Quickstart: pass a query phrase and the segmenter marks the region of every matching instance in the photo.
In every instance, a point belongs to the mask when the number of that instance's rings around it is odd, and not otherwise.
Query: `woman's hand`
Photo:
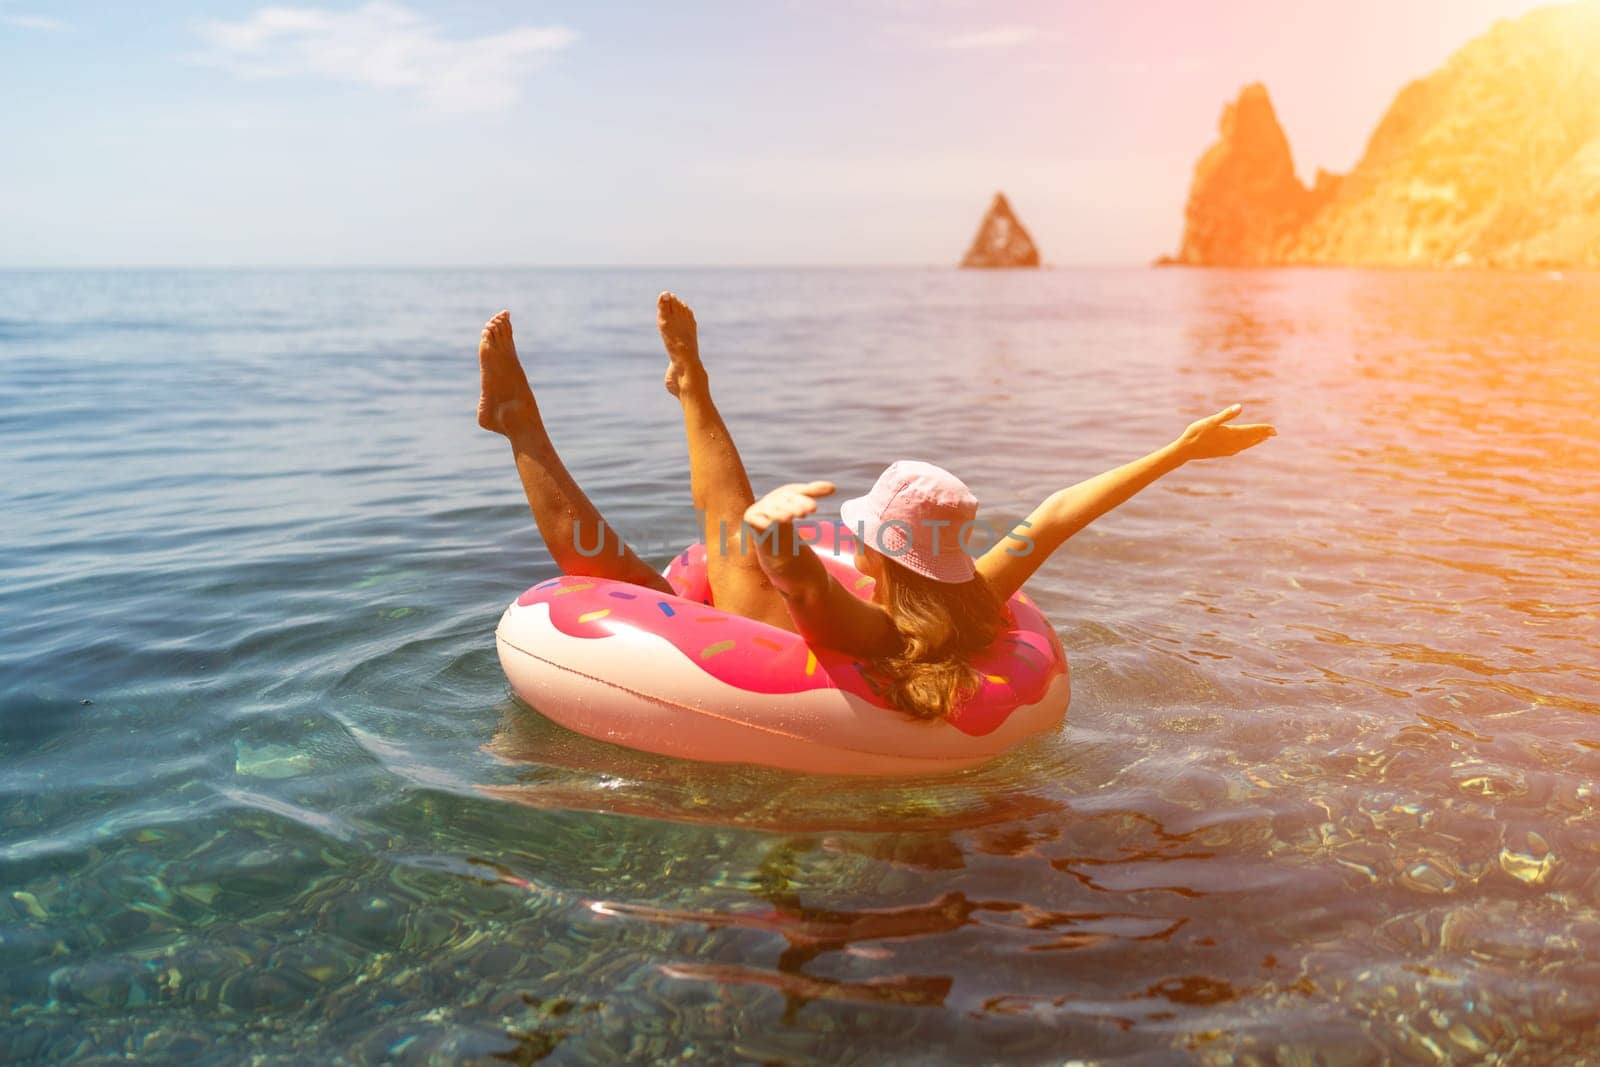
[[[826,481],[814,481],[809,483],[792,483],[776,488],[752,504],[744,514],[744,525],[757,534],[764,534],[774,526],[791,523],[817,512],[817,500],[835,493],[835,485]]]
[[[1228,425],[1229,421],[1238,416],[1243,405],[1235,404],[1213,415],[1196,421],[1187,428],[1176,443],[1179,454],[1184,460],[1214,458],[1230,456],[1256,445],[1275,435],[1277,430],[1268,424]]]

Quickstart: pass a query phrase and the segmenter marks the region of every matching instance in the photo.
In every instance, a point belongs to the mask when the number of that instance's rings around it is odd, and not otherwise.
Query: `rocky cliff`
[[[1307,190],[1296,175],[1289,144],[1279,124],[1264,85],[1248,85],[1235,102],[1225,106],[1219,126],[1221,137],[1198,161],[1185,213],[1186,225],[1178,260],[1186,263],[1237,266],[1252,266],[1281,262],[1296,236],[1327,196]]]
[[[1251,85],[1223,113],[1220,139],[1198,161],[1185,214],[1185,231],[1176,262],[1200,265],[1334,264],[1372,266],[1600,267],[1600,3],[1584,0],[1501,22],[1457,52],[1440,70],[1404,88],[1382,119],[1353,171],[1341,177],[1321,172],[1309,190],[1296,177],[1289,149],[1263,86]]]
[[[969,249],[959,265],[964,268],[1037,268],[1040,263],[1039,253],[1029,234],[1017,218],[1003,193],[997,193],[992,202]]]

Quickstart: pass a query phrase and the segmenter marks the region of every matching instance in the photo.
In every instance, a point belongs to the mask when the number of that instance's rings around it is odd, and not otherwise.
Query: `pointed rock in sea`
[[[1039,253],[1030,235],[1015,214],[1003,193],[997,192],[969,249],[959,265],[963,268],[1037,268],[1040,264]]]

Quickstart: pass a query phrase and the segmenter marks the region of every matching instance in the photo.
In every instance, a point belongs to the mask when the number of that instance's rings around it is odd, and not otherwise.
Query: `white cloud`
[[[495,110],[515,102],[523,76],[540,60],[573,44],[577,33],[562,26],[518,26],[490,35],[450,39],[430,20],[398,4],[375,0],[351,11],[303,7],[264,7],[238,22],[210,21],[197,30],[210,48],[198,58],[248,78],[318,77],[413,94],[432,110],[453,112]]]
[[[0,22],[18,28],[52,32],[63,31],[69,28],[68,24],[61,20],[47,16],[22,13],[0,13]]]
[[[1038,36],[1036,29],[1026,26],[1002,25],[954,35],[944,39],[942,43],[944,47],[958,50],[1008,48],[1026,44]]]

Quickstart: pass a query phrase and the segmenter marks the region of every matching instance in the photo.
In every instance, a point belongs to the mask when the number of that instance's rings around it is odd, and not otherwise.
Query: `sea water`
[[[1057,1063],[1069,1060],[1334,1061],[1566,1059],[1592,1048],[1600,994],[1600,277],[1468,273],[640,270],[0,273],[0,1061],[176,1062]],[[477,328],[503,305],[561,454],[608,518],[658,564],[696,535],[679,411],[663,390],[652,298],[670,286],[696,307],[713,386],[757,488],[823,477],[855,495],[893,458],[933,460],[966,478],[996,523],[1021,517],[1044,495],[1163,446],[1192,419],[1237,401],[1280,434],[1251,453],[1183,468],[1070,541],[1028,586],[1058,628],[1074,667],[1067,726],[979,770],[925,782],[828,780],[644,756],[567,733],[508,695],[492,633],[505,602],[555,571],[524,505],[506,444],[475,426]]]

